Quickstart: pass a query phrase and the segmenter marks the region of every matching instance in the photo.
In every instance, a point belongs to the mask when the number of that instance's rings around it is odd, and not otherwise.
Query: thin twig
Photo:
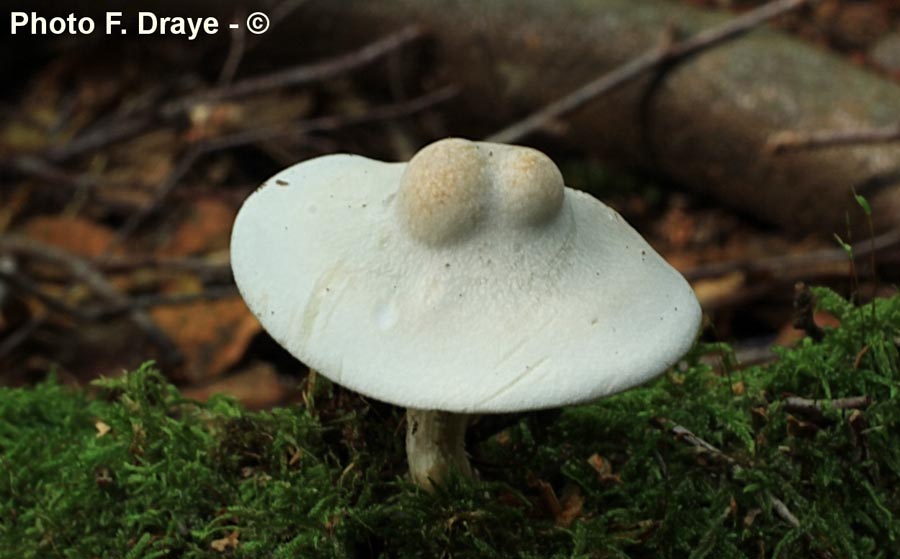
[[[702,51],[739,37],[767,21],[817,1],[813,0],[776,0],[758,8],[751,10],[720,25],[700,32],[690,38],[648,51],[558,100],[553,102],[520,121],[488,137],[486,141],[502,143],[514,143],[543,127],[549,122],[579,108],[603,94],[610,92],[638,78],[648,71],[683,60]]]
[[[19,272],[8,272],[0,270],[0,279],[13,290],[35,298],[49,309],[55,312],[66,315],[79,321],[86,322],[90,320],[90,317],[79,309],[71,306],[61,298],[51,295],[40,288],[36,283],[23,273]]]
[[[168,121],[183,114],[198,104],[235,98],[288,86],[294,86],[332,78],[356,70],[425,35],[421,27],[414,25],[402,29],[354,51],[317,63],[304,65],[215,88],[202,93],[189,95],[163,104],[161,108],[138,112],[128,111],[108,121],[107,125],[94,128],[64,145],[49,149],[42,156],[49,161],[58,162],[99,149],[112,143],[134,137],[144,132],[161,120]]]
[[[458,86],[447,86],[410,100],[377,107],[361,114],[347,115],[331,115],[298,122],[287,126],[283,125],[253,129],[207,140],[202,147],[203,152],[218,151],[266,141],[302,136],[315,132],[331,131],[345,127],[398,118],[416,113],[444,102],[456,96],[459,91]]]
[[[670,420],[663,418],[656,418],[654,421],[657,427],[664,428],[677,439],[692,447],[702,454],[714,459],[714,461],[724,463],[732,468],[740,469],[740,465],[735,460],[718,449],[686,428]]]
[[[205,277],[226,279],[231,276],[231,270],[230,263],[227,257],[216,261],[210,261],[204,258],[184,258],[164,257],[152,254],[142,255],[117,255],[94,259],[93,264],[104,272],[113,274],[118,273],[130,273],[137,269],[150,268],[154,270],[165,270],[179,272],[188,272],[198,274]]]
[[[842,248],[815,250],[804,253],[783,255],[759,259],[741,259],[702,265],[683,271],[683,275],[690,281],[720,276],[737,271],[750,273],[795,276],[812,266],[834,262],[846,262],[848,253]],[[852,246],[854,258],[860,258],[900,245],[900,229],[893,229],[866,241],[857,243]]]
[[[229,50],[227,56],[219,75],[217,82],[220,87],[232,83],[235,75],[246,51],[246,31],[244,25],[239,25],[231,30],[230,37]],[[237,20],[242,20],[246,18],[246,11],[241,9],[236,10],[234,18]]]
[[[60,185],[79,190],[86,190],[93,189],[101,182],[85,175],[73,175],[47,161],[35,156],[27,155],[22,155],[9,158],[1,164],[8,169],[22,175],[37,177],[55,185]]]
[[[246,36],[245,28],[241,25],[233,30],[229,51],[217,84],[221,86],[222,84],[231,83],[243,58],[271,34],[272,30],[287,17],[306,2],[306,0],[285,0],[268,11],[270,27],[266,34],[260,35]],[[238,20],[244,20],[247,12],[242,10],[234,18]]]
[[[771,495],[769,498],[773,508],[778,515],[790,525],[794,528],[800,528],[800,521],[780,499]]]
[[[146,185],[133,181],[126,183],[121,181],[109,180],[92,176],[86,173],[72,173],[48,161],[34,155],[20,155],[9,157],[0,162],[0,169],[24,177],[40,179],[35,184],[53,194],[58,194],[61,189],[65,189],[67,194],[77,196],[83,194],[93,203],[98,203],[111,210],[126,213],[134,212],[136,205],[125,200],[117,200],[106,193],[105,188],[126,187],[131,190],[146,188]]]
[[[857,410],[865,408],[872,404],[872,399],[867,395],[830,399],[820,399],[816,400],[799,397],[789,397],[784,400],[784,409],[789,412],[802,414],[817,419],[823,418],[823,411],[829,409],[839,409],[843,410],[852,409]]]
[[[196,148],[191,148],[181,158],[157,190],[152,203],[142,208],[137,212],[131,215],[117,232],[107,252],[114,247],[119,246],[133,234],[143,223],[147,218],[159,210],[166,199],[198,160],[202,152]]]
[[[123,306],[129,304],[129,299],[114,286],[88,261],[62,249],[27,238],[15,235],[0,235],[0,250],[64,266],[79,280],[110,304]],[[159,329],[150,317],[142,309],[132,309],[128,314],[129,319],[160,349],[162,365],[175,365],[183,359],[181,351],[163,331]]]
[[[290,86],[295,86],[328,79],[346,73],[370,63],[401,47],[424,36],[424,29],[417,25],[411,25],[350,53],[315,64],[299,66],[253,78],[249,78],[226,86],[214,88],[205,92],[185,97],[165,104],[160,113],[166,118],[183,112],[198,104],[232,99]]]
[[[213,301],[240,296],[235,285],[220,287],[212,287],[199,292],[158,294],[153,295],[135,296],[121,303],[113,305],[105,305],[89,309],[85,313],[94,320],[100,320],[112,318],[126,314],[136,309],[147,309],[157,307],[186,305],[199,302]]]
[[[393,119],[402,116],[410,115],[448,100],[458,93],[457,86],[448,86],[410,100],[378,107],[358,115],[334,115],[316,118],[287,125],[259,128],[206,140],[189,149],[159,188],[152,204],[130,217],[117,234],[114,245],[119,245],[130,236],[152,215],[158,211],[171,193],[197,161],[201,157],[210,153],[266,141],[301,136],[314,132],[330,131],[348,126]]]
[[[701,453],[714,458],[729,465],[731,470],[732,474],[738,473],[743,469],[735,460],[718,449],[686,428],[666,418],[656,418],[653,423],[659,428],[666,430],[678,440],[696,449]],[[767,494],[768,499],[776,513],[791,526],[795,528],[800,527],[800,522],[781,499],[771,494]],[[826,551],[822,550],[826,557],[831,555]]]
[[[107,125],[93,128],[87,132],[60,146],[50,148],[42,155],[45,159],[57,163],[85,153],[92,152],[114,143],[132,138],[150,129],[156,121],[155,116],[150,113],[124,116],[110,120]]]
[[[33,316],[17,329],[0,342],[0,359],[4,358],[20,345],[30,338],[32,334],[45,324],[50,314],[45,310]]]
[[[789,131],[783,131],[773,134],[767,142],[765,148],[768,152],[779,155],[790,152],[821,149],[832,147],[857,146],[895,142],[900,141],[900,123],[878,128],[847,130],[830,130],[809,132]]]

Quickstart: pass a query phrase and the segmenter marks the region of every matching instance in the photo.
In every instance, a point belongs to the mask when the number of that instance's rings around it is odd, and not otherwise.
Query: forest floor
[[[431,496],[403,480],[402,413],[324,382],[310,383],[309,371],[273,342],[248,311],[233,285],[228,256],[230,228],[241,202],[267,177],[296,161],[338,151],[390,160],[406,159],[419,140],[447,127],[443,93],[398,103],[351,72],[369,64],[388,64],[390,52],[415,46],[398,36],[374,61],[351,54],[321,79],[210,101],[209,90],[224,92],[241,77],[284,70],[220,40],[184,52],[175,41],[150,45],[56,44],[12,63],[0,99],[0,281],[0,467],[0,548],[17,557],[255,557],[342,556],[703,557],[899,557],[897,408],[900,249],[849,259],[845,241],[864,248],[869,238],[794,237],[655,176],[620,168],[544,140],[541,147],[560,165],[569,186],[597,191],[691,282],[704,308],[706,325],[700,344],[679,368],[650,385],[589,406],[567,409],[549,426],[529,416],[472,448],[481,483],[459,482]],[[891,79],[900,79],[900,9],[891,1],[824,0],[806,17],[783,17],[775,25]],[[800,282],[825,286],[813,315],[793,309]],[[690,0],[689,4],[742,10],[761,2]],[[301,123],[302,133],[284,134],[285,123]],[[807,334],[825,327],[825,340],[816,343]]]

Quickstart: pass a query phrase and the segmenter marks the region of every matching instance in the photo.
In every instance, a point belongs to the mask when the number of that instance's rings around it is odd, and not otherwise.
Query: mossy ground
[[[424,493],[403,480],[402,412],[325,385],[313,405],[253,414],[223,397],[202,404],[185,399],[149,367],[96,385],[91,394],[48,382],[31,389],[0,389],[0,558],[394,557],[716,557],[900,557],[900,360],[896,341],[900,335],[900,297],[857,309],[830,292],[818,291],[820,304],[842,320],[819,344],[808,339],[770,365],[720,375],[699,361],[702,354],[719,354],[727,362],[727,347],[700,346],[684,366],[651,384],[594,404],[566,409],[550,425],[528,418],[472,449],[482,482],[453,481],[434,494]],[[872,404],[857,410],[826,409],[818,418],[788,412],[783,401],[787,395],[824,399],[866,395]],[[726,454],[704,451],[670,431],[679,424]],[[783,502],[800,523],[794,526],[776,506]],[[551,492],[560,496],[562,510],[554,510]],[[110,428],[99,437],[98,421]]]

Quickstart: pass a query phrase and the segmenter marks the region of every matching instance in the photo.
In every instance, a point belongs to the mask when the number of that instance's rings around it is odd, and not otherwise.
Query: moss
[[[821,344],[806,340],[772,365],[719,374],[707,363],[711,357],[730,361],[726,345],[699,346],[681,367],[652,384],[591,405],[565,409],[550,426],[529,417],[472,450],[483,481],[456,480],[428,495],[403,480],[402,410],[367,401],[326,383],[314,406],[250,413],[228,399],[217,398],[202,404],[185,399],[148,365],[123,377],[98,381],[91,391],[73,390],[52,380],[30,389],[0,389],[0,556],[21,558],[168,557],[611,557],[900,557],[900,429],[900,356],[900,297],[857,309],[830,292],[818,290],[819,303],[840,318],[842,327],[829,331]],[[787,409],[783,398],[794,395],[815,399],[868,395],[873,402],[863,410],[824,409],[815,419]],[[670,430],[676,423],[725,453],[704,452]],[[782,502],[799,521],[793,526],[777,508]],[[551,493],[559,495],[562,510],[554,510]],[[100,437],[98,421],[110,429]]]

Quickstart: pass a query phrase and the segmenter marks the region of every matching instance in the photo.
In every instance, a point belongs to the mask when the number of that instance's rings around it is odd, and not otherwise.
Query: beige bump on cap
[[[701,310],[689,285],[614,211],[589,195],[565,187],[559,170],[543,153],[522,147],[448,139],[426,146],[407,163],[386,163],[351,155],[331,155],[303,162],[277,174],[247,200],[237,217],[232,236],[232,267],[241,294],[268,332],[297,358],[338,383],[373,398],[410,408],[463,413],[505,412],[554,407],[590,401],[642,383],[666,370],[691,347],[700,324]]]

